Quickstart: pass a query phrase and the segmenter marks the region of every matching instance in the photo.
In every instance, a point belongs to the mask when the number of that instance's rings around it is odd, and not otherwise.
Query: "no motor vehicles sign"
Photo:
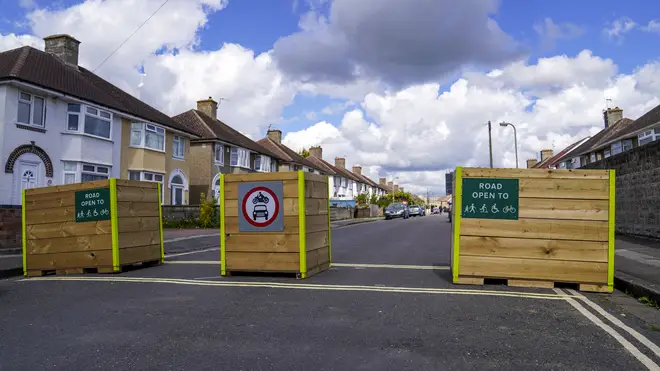
[[[281,209],[283,194],[283,185],[281,181],[275,181],[273,182],[252,182],[240,183],[238,187],[239,227],[239,232],[280,232],[284,230],[283,213]]]

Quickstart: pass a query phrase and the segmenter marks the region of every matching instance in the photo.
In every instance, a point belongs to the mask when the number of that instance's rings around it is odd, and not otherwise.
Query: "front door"
[[[39,168],[38,164],[25,162],[20,162],[20,187],[19,191],[22,191],[24,189],[36,188],[38,183],[38,172]]]
[[[182,205],[183,203],[183,191],[184,191],[183,187],[173,186],[172,187],[172,205]]]

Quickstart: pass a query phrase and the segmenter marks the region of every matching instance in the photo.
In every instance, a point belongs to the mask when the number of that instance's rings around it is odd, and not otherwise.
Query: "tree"
[[[302,157],[306,158],[310,156],[310,154],[309,150],[303,147],[303,149],[299,151],[299,153]]]
[[[368,202],[368,195],[366,194],[360,194],[355,197],[355,200],[358,205],[366,205]]]

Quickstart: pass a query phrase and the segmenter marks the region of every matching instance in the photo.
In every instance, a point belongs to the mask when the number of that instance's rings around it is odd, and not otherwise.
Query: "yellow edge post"
[[[118,222],[117,207],[116,178],[109,178],[110,203],[111,213],[110,212],[111,222],[111,231],[112,251],[113,271],[118,272],[120,269],[119,253],[118,236]]]
[[[455,284],[458,280],[459,274],[460,228],[462,204],[462,167],[456,167],[455,176],[454,203],[452,206],[454,215],[452,220],[453,222],[453,246],[452,275],[453,281]]]
[[[331,230],[330,209],[330,194],[331,190],[330,186],[329,177],[328,175],[328,204],[327,208],[328,216],[328,254],[329,256],[328,267],[331,267],[332,263],[332,251]]]
[[[226,243],[225,220],[225,181],[224,174],[220,174],[219,183],[219,202],[220,224],[220,235],[221,257],[220,256],[221,264],[221,275],[224,276],[226,275]]]
[[[162,198],[160,198],[158,203],[159,215],[159,226],[160,242],[160,246],[161,258],[160,260],[163,264],[165,259],[164,244],[163,224],[162,211]],[[158,185],[158,193],[160,196],[162,191],[162,187],[161,183],[157,183]]]
[[[306,278],[307,265],[306,262],[306,216],[305,193],[305,184],[304,171],[298,171],[298,205],[299,229],[300,269],[301,278]]]
[[[614,279],[614,270],[615,248],[615,224],[616,190],[616,177],[615,170],[609,170],[609,193],[608,238],[608,288],[613,291]]]
[[[22,191],[22,256],[23,272],[24,276],[27,276],[27,247],[26,224],[26,198],[25,194],[26,190],[24,188]]]

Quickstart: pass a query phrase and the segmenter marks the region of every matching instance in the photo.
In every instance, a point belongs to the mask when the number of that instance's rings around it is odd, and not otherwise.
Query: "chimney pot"
[[[79,58],[79,46],[80,42],[71,36],[64,34],[58,34],[44,37],[45,47],[45,52],[57,56],[65,62],[74,66],[78,66]]]
[[[197,110],[202,112],[208,116],[214,119],[217,119],[217,111],[218,103],[215,101],[210,97],[206,100],[201,100],[197,101]]]
[[[354,166],[353,165],[352,172],[358,175],[362,175],[361,170],[362,170],[361,166],[356,166],[358,165]]]
[[[310,156],[317,157],[315,158],[322,159],[322,147],[320,146],[312,146],[311,148],[310,146],[309,152]]]
[[[270,129],[272,130],[268,130],[267,135],[269,139],[278,144],[281,144],[282,134],[281,130],[275,129]]]
[[[339,168],[345,168],[345,158],[341,158],[337,157],[339,158],[335,158],[335,166]]]

